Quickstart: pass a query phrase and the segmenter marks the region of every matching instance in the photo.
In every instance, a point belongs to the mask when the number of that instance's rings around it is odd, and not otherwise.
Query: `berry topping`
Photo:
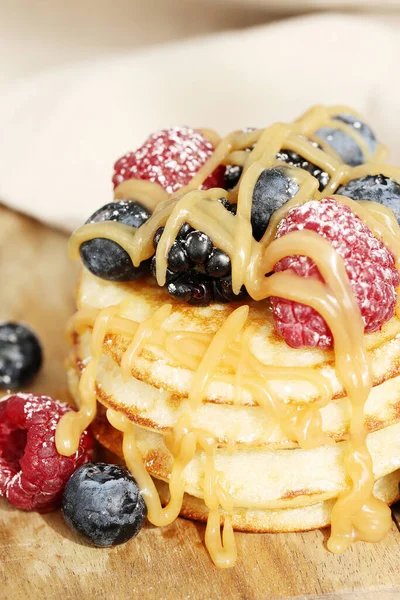
[[[340,204],[332,199],[328,198],[319,201],[311,201],[292,209],[280,223],[276,237],[281,237],[290,232],[309,229],[318,233],[331,243],[344,260],[346,271],[362,316],[367,333],[379,330],[394,314],[397,296],[395,290],[400,282],[393,255],[362,221],[347,206]],[[274,297],[271,300],[276,327],[289,346],[296,348],[304,346],[326,349],[332,347],[333,343],[332,335],[324,319],[313,309],[302,304]],[[277,272],[291,269],[298,275],[305,277],[312,277],[323,280],[314,262],[306,256],[289,256],[278,262],[273,269]]]
[[[80,244],[80,256],[87,269],[95,275],[104,279],[114,281],[130,281],[138,278],[149,270],[149,262],[145,261],[138,267],[134,267],[128,254],[119,244],[111,240],[103,238],[95,238]],[[134,228],[139,228],[151,216],[149,212],[143,205],[136,201],[126,200],[110,202],[98,210],[88,219],[87,223],[94,223],[108,221],[118,222]]]
[[[185,250],[182,246],[179,241],[175,241],[171,247],[168,256],[168,267],[171,271],[176,272],[183,272],[187,271],[190,267],[190,261],[188,256]]]
[[[62,511],[67,524],[75,531],[84,537],[87,542],[99,547],[108,547],[124,543],[138,534],[142,527],[147,516],[147,508],[136,482],[127,469],[120,466],[102,463],[87,463],[76,470],[66,484],[62,501]]]
[[[229,274],[231,270],[231,264],[229,256],[224,252],[218,248],[214,248],[211,253],[205,265],[205,270],[207,274],[213,277],[223,277]]]
[[[276,155],[276,159],[284,162],[291,166],[305,170],[318,180],[319,184],[319,191],[322,191],[328,185],[330,178],[328,174],[319,167],[311,163],[294,151],[286,149],[281,149]],[[231,191],[235,188],[239,181],[243,171],[243,167],[235,165],[228,165],[225,170],[224,178],[225,182],[224,186],[227,191]],[[306,138],[309,143],[313,146],[321,149],[321,146],[314,141]],[[251,152],[253,148],[246,148],[246,152]]]
[[[178,300],[183,301],[195,306],[208,306],[214,299],[214,282],[213,278],[207,276],[200,272],[190,270],[167,284],[167,290],[172,297]]]
[[[220,279],[216,281],[216,286],[218,293],[222,296],[225,301],[231,302],[243,300],[247,296],[247,292],[245,287],[243,285],[238,295],[234,294],[232,287],[232,280],[231,276],[227,276]]]
[[[231,264],[229,256],[222,250],[213,246],[212,240],[205,233],[193,229],[188,223],[184,223],[181,227],[176,239],[169,252],[167,264],[166,279],[167,290],[174,299],[198,306],[208,306],[212,301],[223,302],[239,300],[246,295],[245,289],[237,296],[233,294],[230,276]],[[229,212],[236,214],[237,204],[231,204],[226,198],[218,199]],[[165,227],[159,227],[156,232],[153,239],[153,245],[156,250]],[[155,255],[151,261],[151,272],[156,278],[156,260]]]
[[[185,127],[176,127],[162,130],[152,134],[140,148],[134,152],[129,152],[118,160],[114,166],[113,183],[115,187],[125,180],[131,179],[148,180],[160,184],[170,195],[188,184],[214,152],[214,147],[203,135],[200,131]],[[204,183],[204,189],[223,186],[225,167],[218,167]]]
[[[12,389],[23,387],[33,379],[40,369],[42,362],[42,350],[41,345],[37,337],[29,328],[22,324],[9,322],[0,324],[0,388],[5,389]]]
[[[82,434],[78,451],[71,457],[62,456],[57,452],[54,439],[56,426],[61,416],[71,410],[69,406],[49,397],[26,394],[17,394],[0,401],[0,495],[5,497],[18,508],[46,512],[56,508],[60,503],[64,486],[75,469],[90,459],[93,442],[91,435],[86,431]]]
[[[205,234],[197,230],[192,232],[187,236],[185,241],[186,251],[189,258],[192,262],[199,264],[203,264],[209,257],[212,251],[213,247],[211,239]]]
[[[330,178],[328,174],[319,167],[311,163],[295,152],[287,149],[282,149],[276,156],[277,159],[282,161],[291,166],[303,169],[309,173],[319,181],[319,191],[321,191],[328,185]],[[318,144],[310,140],[308,140],[312,146],[320,148]]]
[[[332,127],[322,127],[315,131],[315,135],[329,144],[341,158],[346,165],[355,166],[365,163],[366,159],[362,149],[354,138],[341,129]],[[350,125],[365,141],[371,154],[374,154],[377,146],[376,137],[372,130],[366,124],[356,117],[352,115],[343,114],[332,117],[332,119]]]
[[[336,193],[346,196],[355,200],[367,200],[382,204],[392,210],[399,224],[400,224],[400,184],[381,174],[376,175],[371,175],[350,181],[338,189]]]
[[[274,212],[280,208],[289,200],[295,196],[299,190],[299,186],[295,180],[288,175],[288,169],[284,167],[276,167],[263,170],[257,181],[253,191],[251,221],[254,238],[258,241],[261,239],[269,223],[271,217]]]
[[[238,183],[242,174],[243,167],[236,165],[228,165],[225,170],[224,177],[224,187],[228,192],[234,189]]]

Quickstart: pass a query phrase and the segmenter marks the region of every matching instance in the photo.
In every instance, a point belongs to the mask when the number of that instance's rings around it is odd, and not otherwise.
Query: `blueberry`
[[[0,388],[5,389],[14,389],[22,387],[29,383],[39,371],[42,364],[42,350],[41,345],[36,335],[26,326],[18,323],[10,322],[0,324]]]
[[[175,241],[172,245],[169,251],[168,258],[168,267],[171,271],[176,272],[182,272],[187,271],[190,267],[190,261],[185,250],[179,241]]]
[[[211,239],[205,234],[198,230],[192,232],[187,236],[185,241],[186,251],[189,259],[195,263],[199,264],[203,264],[208,258],[211,253],[213,246]]]
[[[116,242],[103,238],[95,238],[81,244],[80,253],[83,262],[90,272],[97,276],[110,281],[130,281],[136,279],[149,270],[149,261],[145,261],[138,267],[134,267],[128,253]],[[121,200],[109,203],[98,210],[88,219],[87,223],[94,223],[106,221],[118,222],[132,227],[139,228],[151,216],[148,210],[137,201]]]
[[[365,163],[366,159],[362,150],[354,139],[344,131],[331,127],[322,127],[315,131],[315,135],[328,143],[336,152],[340,156],[344,163],[354,167]],[[375,135],[369,126],[353,115],[342,114],[332,117],[332,119],[345,123],[353,127],[364,139],[371,154],[374,154],[377,146],[377,143]]]
[[[205,265],[205,270],[207,274],[213,277],[223,277],[229,274],[231,269],[231,264],[229,256],[224,252],[218,248],[214,248],[210,256]]]
[[[382,204],[392,210],[399,224],[400,224],[400,184],[381,174],[376,175],[371,175],[350,181],[338,189],[337,193],[348,197],[355,200],[368,200]]]
[[[64,492],[62,502],[62,509],[65,520],[71,529],[82,535],[87,542],[100,547],[108,547],[124,543],[138,534],[143,525],[147,515],[147,509],[136,482],[127,469],[119,466],[102,463],[87,463],[75,471],[67,483]]]
[[[109,203],[97,210],[87,221],[87,223],[91,223],[109,221],[118,222],[137,228],[144,224],[152,214],[140,203],[133,200],[118,200]]]
[[[258,241],[261,239],[267,227],[273,213],[280,208],[289,200],[295,196],[299,190],[299,186],[295,180],[289,176],[287,167],[275,167],[263,170],[257,181],[253,191],[251,221],[254,238]]]

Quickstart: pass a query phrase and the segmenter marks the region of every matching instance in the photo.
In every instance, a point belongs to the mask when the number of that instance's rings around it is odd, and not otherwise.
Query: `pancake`
[[[309,530],[329,526],[331,513],[335,500],[331,499],[313,504],[291,508],[265,510],[234,507],[232,522],[235,530],[256,533],[270,532],[277,533]],[[99,415],[93,423],[93,432],[96,438],[104,448],[102,457],[109,462],[120,464],[124,463],[121,444],[122,436],[110,425],[105,417],[105,413],[100,406]],[[373,493],[378,497],[389,504],[396,502],[400,497],[399,491],[400,469],[376,480]],[[202,499],[185,493],[180,514],[183,517],[203,522],[207,521],[208,510]],[[166,505],[170,498],[168,483],[159,479],[154,479],[163,505]],[[221,522],[225,518],[222,510],[221,515]]]
[[[235,303],[223,304],[215,303],[207,307],[191,306],[174,301],[164,288],[160,288],[152,279],[122,284],[101,280],[83,269],[77,291],[77,304],[79,309],[89,311],[105,308],[125,301],[129,303],[121,311],[121,315],[134,322],[141,322],[148,318],[161,306],[167,303],[172,305],[172,315],[163,323],[163,329],[169,334],[180,333],[215,334],[230,314],[239,306]],[[250,350],[260,368],[271,365],[275,368],[307,368],[314,374],[323,376],[331,388],[327,392],[332,399],[344,396],[345,392],[336,372],[333,352],[307,348],[300,351],[291,348],[276,334],[268,302],[248,299],[249,313],[247,325],[256,329],[250,343]],[[141,355],[132,360],[132,376],[156,388],[162,389],[181,397],[188,397],[194,373],[180,364],[178,360],[157,345],[145,344]],[[400,318],[395,316],[378,332],[364,335],[364,339],[370,360],[374,386],[400,373]],[[303,372],[301,380],[291,380],[285,375],[283,380],[269,382],[270,390],[280,401],[301,403],[319,400],[320,396],[314,385],[303,380],[308,375]],[[229,383],[215,378],[205,390],[203,402],[232,403],[235,395],[235,382]],[[119,365],[130,340],[121,335],[112,334],[107,336],[103,348],[104,353],[112,356]],[[243,389],[241,404],[257,404],[256,394]]]
[[[358,178],[378,173],[385,177],[400,178],[398,170],[382,164],[387,150],[378,144],[373,153],[358,130],[359,116],[346,107],[315,107],[292,124],[277,123],[266,129],[233,132],[220,142],[212,155],[186,187],[169,196],[158,183],[129,179],[116,186],[115,199],[133,200],[128,209],[135,211],[141,201],[152,214],[136,229],[123,222],[122,205],[103,208],[71,237],[71,256],[81,257],[95,275],[83,268],[77,289],[77,311],[69,327],[71,349],[67,364],[70,387],[80,410],[63,416],[56,429],[57,450],[68,457],[76,451],[82,431],[92,423],[98,441],[123,459],[143,492],[150,522],[159,526],[170,524],[178,515],[207,521],[205,541],[213,562],[221,568],[234,565],[237,555],[232,528],[253,531],[298,531],[332,524],[328,549],[340,554],[355,540],[379,541],[392,527],[388,504],[397,498],[400,475],[400,310],[395,311],[400,265],[399,225],[391,211],[375,202],[360,202],[334,193],[341,184],[352,179],[352,167],[320,140],[311,136],[324,124],[337,128],[340,137],[351,138],[370,161],[353,172]],[[204,183],[220,166],[238,165],[241,175],[230,193],[220,188],[204,189]],[[216,248],[224,254],[231,280],[209,269]],[[282,162],[276,153],[280,150],[307,160],[300,165]],[[299,273],[294,265],[280,272],[284,260],[299,256]],[[276,327],[286,337],[288,344],[275,331],[270,299],[277,315]],[[232,303],[232,297],[245,289],[249,296]],[[201,251],[205,235],[211,239],[212,247]],[[334,351],[304,346],[328,346],[333,339]],[[149,264],[156,279],[143,275]],[[187,225],[202,233],[187,233]],[[299,219],[291,230],[290,218]],[[370,287],[372,276],[379,285]],[[368,320],[374,310],[377,320]],[[381,328],[373,334],[364,330]]]
[[[164,390],[156,388],[133,377],[127,381],[123,380],[118,363],[109,355],[103,355],[96,374],[97,395],[102,404],[121,412],[138,425],[147,429],[163,432],[171,431],[181,416],[189,410],[188,399]],[[287,438],[273,414],[267,414],[263,408],[256,406],[234,406],[227,404],[207,402],[202,404],[193,416],[193,425],[200,429],[207,429],[218,441],[220,445],[228,444],[230,439],[240,445],[253,446],[267,446],[271,449],[292,448],[299,446],[296,442]],[[365,423],[368,431],[372,432],[396,423],[400,420],[400,376],[396,376],[373,388],[365,405]],[[323,432],[336,441],[341,441],[347,437],[351,411],[350,399],[346,396],[331,402],[320,409]],[[90,330],[82,334],[75,332],[73,346],[69,359],[68,375],[71,389],[77,388],[82,371],[90,356]]]
[[[244,508],[235,508],[232,513],[232,527],[237,531],[256,533],[282,533],[312,530],[329,526],[331,522],[331,512],[336,500],[330,500],[319,503],[290,509],[262,510]],[[399,491],[400,471],[396,471],[377,480],[374,487],[374,495],[378,498],[390,505],[400,498]],[[181,516],[190,519],[206,522],[209,514],[209,510],[201,499],[185,494],[182,505]],[[170,496],[167,483],[160,481],[156,481],[157,489],[164,504],[168,502]],[[224,511],[221,511],[221,524],[225,517]]]

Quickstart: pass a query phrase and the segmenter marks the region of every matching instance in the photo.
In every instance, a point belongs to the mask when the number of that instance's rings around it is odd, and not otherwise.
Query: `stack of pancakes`
[[[199,408],[192,413],[193,427],[205,431],[218,442],[216,465],[219,484],[234,502],[233,523],[234,529],[249,531],[299,531],[329,525],[331,510],[336,498],[348,485],[343,459],[347,445],[351,406],[336,373],[333,352],[316,349],[293,350],[275,333],[268,302],[248,299],[249,313],[247,324],[254,328],[250,351],[261,364],[277,367],[304,367],[328,379],[329,396],[322,404],[314,385],[306,381],[275,380],[269,384],[275,397],[289,407],[315,406],[320,411],[325,438],[316,447],[302,448],[285,434],[275,416],[259,405],[256,391],[243,390],[238,399],[234,374],[218,378],[218,367]],[[168,501],[168,485],[173,459],[164,442],[165,436],[188,410],[188,397],[195,371],[155,343],[147,343],[140,354],[133,359],[131,377],[124,378],[119,365],[131,339],[115,332],[105,336],[96,377],[98,415],[93,425],[95,436],[105,448],[122,458],[121,435],[106,420],[104,407],[114,409],[135,423],[137,445],[147,470],[155,479],[163,502]],[[368,447],[372,456],[376,496],[391,504],[398,498],[400,475],[400,318],[396,315],[377,333],[364,335],[371,366],[374,386],[365,405],[365,423],[368,430]],[[176,302],[151,279],[119,284],[97,278],[84,269],[77,290],[78,309],[89,314],[123,301],[123,317],[140,324],[165,303],[172,304],[172,313],[162,325],[184,356],[184,333],[215,334],[238,304],[215,304],[202,308]],[[208,513],[204,500],[205,454],[198,449],[195,457],[184,470],[185,495],[181,515],[205,521]],[[70,390],[79,405],[78,383],[85,366],[90,359],[92,328],[85,320],[74,319],[72,323],[72,345],[68,365]]]

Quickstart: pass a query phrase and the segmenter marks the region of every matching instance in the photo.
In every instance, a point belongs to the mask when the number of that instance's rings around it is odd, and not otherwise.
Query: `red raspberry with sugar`
[[[400,277],[395,265],[395,259],[392,253],[350,209],[330,198],[319,201],[311,201],[292,209],[280,223],[275,237],[281,237],[291,232],[305,229],[316,232],[329,241],[344,260],[346,271],[362,316],[366,332],[371,333],[379,330],[394,314],[397,298],[396,289],[400,283]],[[288,345],[294,348],[307,347],[331,348],[333,344],[332,334],[324,319],[312,308],[299,303],[272,296],[271,301],[276,328]],[[313,277],[323,281],[316,264],[309,258],[304,256],[289,256],[279,261],[274,268],[275,272],[291,269],[298,275],[304,277]]]
[[[134,152],[129,152],[119,159],[114,166],[114,174],[112,180],[115,187],[124,181],[130,179],[148,180],[160,184],[170,195],[188,184],[214,152],[214,148],[210,141],[206,139],[200,131],[185,127],[174,127],[169,129],[162,130],[152,134],[141,147]],[[209,189],[215,187],[223,187],[225,167],[220,166],[207,178],[203,185],[203,189]]]
[[[47,512],[57,507],[60,503],[64,486],[72,474],[78,467],[92,458],[93,439],[90,433],[86,431],[82,434],[77,452],[70,457],[61,456],[57,451],[55,444],[55,432],[57,424],[62,415],[71,410],[70,406],[46,396],[35,396],[31,394],[18,394],[7,397],[0,401],[0,496],[4,496],[11,503],[21,509]]]

